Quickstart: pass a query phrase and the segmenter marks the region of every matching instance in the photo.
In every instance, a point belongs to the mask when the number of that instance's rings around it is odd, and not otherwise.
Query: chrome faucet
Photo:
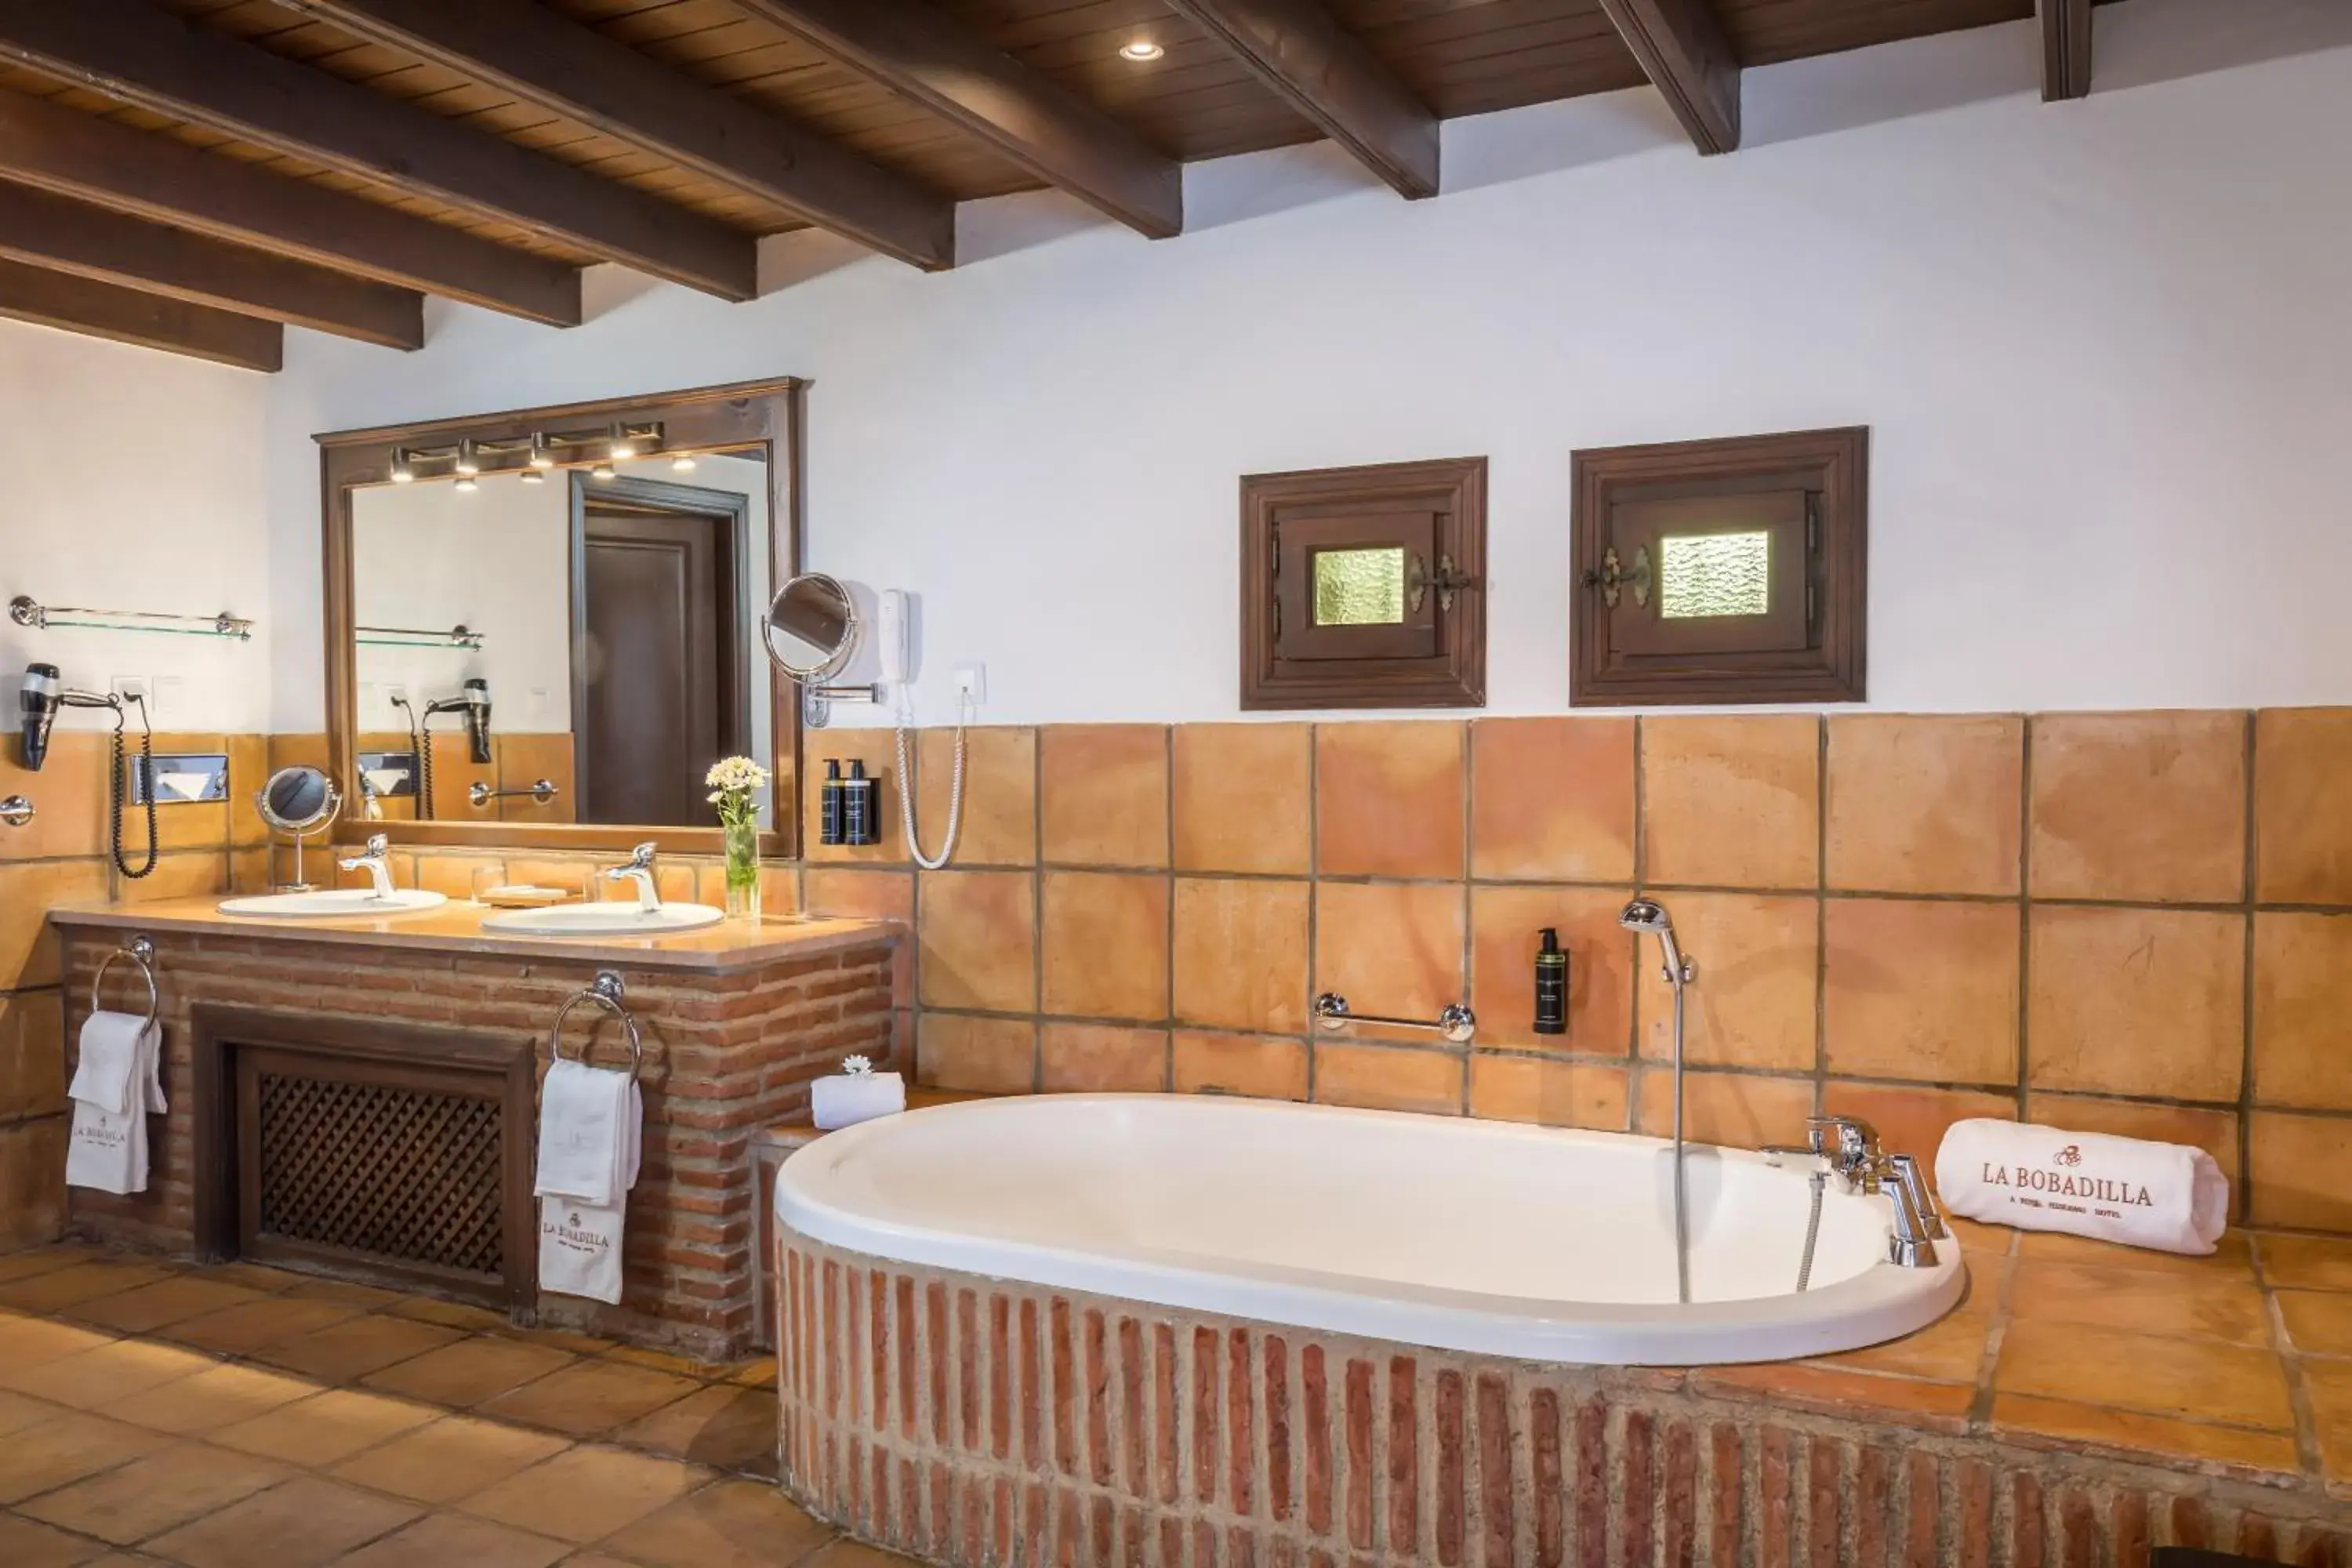
[[[1626,904],[1619,916],[1622,928],[1656,936],[1661,946],[1663,975],[1673,990],[1673,1182],[1678,1301],[1687,1303],[1690,1300],[1685,1133],[1685,989],[1695,978],[1695,966],[1679,950],[1667,910],[1654,900],[1637,897]]]
[[[1824,1115],[1809,1118],[1807,1146],[1774,1145],[1760,1151],[1769,1156],[1814,1157],[1839,1178],[1845,1191],[1887,1194],[1893,1204],[1894,1222],[1889,1246],[1890,1260],[1903,1267],[1933,1267],[1938,1259],[1934,1243],[1950,1235],[1914,1155],[1885,1152],[1874,1127],[1860,1118]]]
[[[367,869],[373,883],[373,900],[387,902],[393,900],[394,889],[388,860],[389,842],[387,836],[379,834],[366,839],[363,855],[339,859],[338,865],[344,870]]]
[[[636,886],[639,910],[643,913],[656,912],[663,907],[657,889],[656,872],[656,845],[649,840],[635,847],[629,860],[622,865],[605,869],[600,874],[606,881],[633,880]]]

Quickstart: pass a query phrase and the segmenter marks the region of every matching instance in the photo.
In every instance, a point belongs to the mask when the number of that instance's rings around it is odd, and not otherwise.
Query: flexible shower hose
[[[971,700],[967,695],[961,697],[955,734],[949,813],[942,847],[936,857],[927,856],[920,846],[916,817],[916,774],[912,764],[908,726],[902,718],[896,729],[895,744],[898,772],[900,813],[908,851],[918,867],[933,871],[947,866],[952,856],[959,833],[966,769],[966,722]]]

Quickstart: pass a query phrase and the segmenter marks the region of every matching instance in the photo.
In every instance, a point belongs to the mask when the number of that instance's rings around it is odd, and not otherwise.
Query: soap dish
[[[480,903],[498,909],[530,909],[549,907],[572,901],[575,895],[560,889],[526,885],[511,885],[483,889],[476,896]]]

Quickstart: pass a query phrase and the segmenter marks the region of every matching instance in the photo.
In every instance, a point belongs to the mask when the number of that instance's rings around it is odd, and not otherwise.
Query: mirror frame
[[[769,466],[770,581],[778,584],[803,572],[803,379],[787,377],[315,435],[320,452],[325,602],[325,658],[329,773],[349,796],[357,748],[357,652],[354,638],[353,499],[356,490],[387,485],[396,447],[516,439],[541,426],[606,422],[660,423],[665,448],[763,457]],[[358,843],[379,832],[396,844],[505,849],[625,850],[649,839],[666,853],[722,854],[722,829],[676,826],[516,823],[494,821],[370,821],[345,812],[336,822],[333,843]],[[799,850],[802,734],[797,684],[777,673],[771,679],[773,827],[759,835],[762,857],[791,858]]]

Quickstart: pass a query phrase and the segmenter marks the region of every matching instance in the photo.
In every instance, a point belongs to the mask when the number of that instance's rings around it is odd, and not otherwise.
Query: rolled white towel
[[[2137,1247],[2189,1255],[2210,1255],[2227,1226],[2230,1184],[2212,1157],[2201,1149],[1989,1119],[1954,1122],[1945,1135],[1936,1160],[1937,1187],[1947,1210],[1962,1217],[2030,1229],[2065,1232]]]
[[[906,1110],[906,1088],[900,1073],[853,1072],[820,1078],[812,1082],[812,1119],[816,1128],[828,1131]]]

